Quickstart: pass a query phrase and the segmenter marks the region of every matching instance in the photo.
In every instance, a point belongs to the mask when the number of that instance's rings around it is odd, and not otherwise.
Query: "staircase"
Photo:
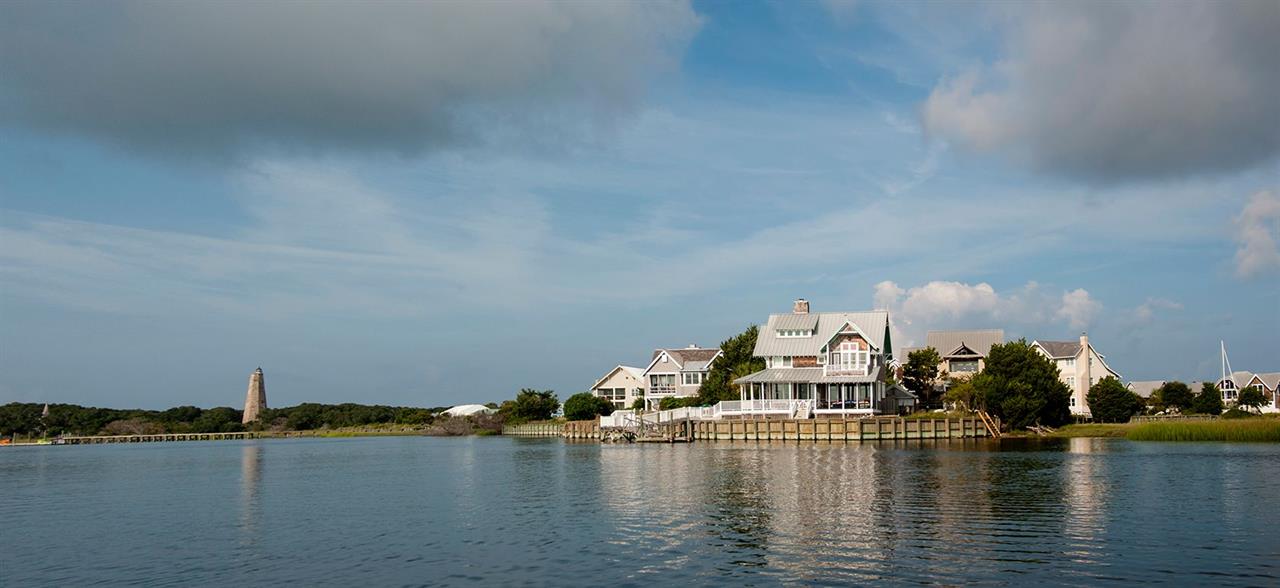
[[[999,439],[1001,436],[999,427],[988,413],[980,410],[976,412],[987,429],[992,438]]]

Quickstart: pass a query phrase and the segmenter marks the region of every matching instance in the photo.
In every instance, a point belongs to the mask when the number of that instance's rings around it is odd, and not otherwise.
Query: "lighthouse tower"
[[[243,412],[242,423],[247,424],[256,420],[263,409],[267,408],[264,376],[260,366],[250,375],[246,399]]]

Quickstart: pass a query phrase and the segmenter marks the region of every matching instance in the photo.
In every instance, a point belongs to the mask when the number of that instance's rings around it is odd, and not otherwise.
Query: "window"
[[[863,348],[855,341],[844,341],[828,354],[828,371],[837,371],[866,372],[869,362],[869,352]]]
[[[1067,383],[1069,387],[1074,389],[1075,385],[1075,377],[1070,375],[1067,379]]]
[[[703,380],[703,372],[687,372],[682,374],[682,380],[684,385],[700,385]]]
[[[813,332],[814,331],[806,329],[802,330],[790,329],[781,329],[776,332],[780,338],[803,338],[812,336]]]
[[[793,367],[793,356],[770,356],[766,358],[766,367],[771,368],[788,368]]]
[[[1075,367],[1075,358],[1067,358],[1060,361],[1064,367]]]
[[[1075,408],[1076,404],[1076,399],[1074,395],[1070,397],[1070,406]]]
[[[662,392],[664,388],[669,390],[675,386],[675,376],[672,374],[665,374],[661,375],[650,375],[650,389],[656,392]]]
[[[951,373],[974,373],[978,371],[978,360],[954,360],[950,362]]]

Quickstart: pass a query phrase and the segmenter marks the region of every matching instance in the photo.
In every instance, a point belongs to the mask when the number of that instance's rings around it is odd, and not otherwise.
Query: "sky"
[[[123,407],[240,406],[251,370],[263,367],[271,406],[347,402],[426,406],[503,400],[525,387],[579,393],[617,364],[645,366],[654,347],[713,346],[807,297],[814,311],[890,310],[897,346],[920,344],[929,329],[1003,328],[1010,339],[1074,340],[1082,331],[1126,380],[1217,378],[1221,340],[1236,370],[1280,371],[1280,19],[1276,2],[878,3],[874,2],[166,3],[119,1],[79,4],[17,1],[0,3],[0,400]]]

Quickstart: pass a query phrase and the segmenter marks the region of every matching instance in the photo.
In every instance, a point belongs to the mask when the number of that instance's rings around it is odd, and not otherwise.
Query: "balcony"
[[[676,394],[677,387],[674,384],[670,385],[658,385],[650,387],[647,393],[648,396],[671,396]]]

